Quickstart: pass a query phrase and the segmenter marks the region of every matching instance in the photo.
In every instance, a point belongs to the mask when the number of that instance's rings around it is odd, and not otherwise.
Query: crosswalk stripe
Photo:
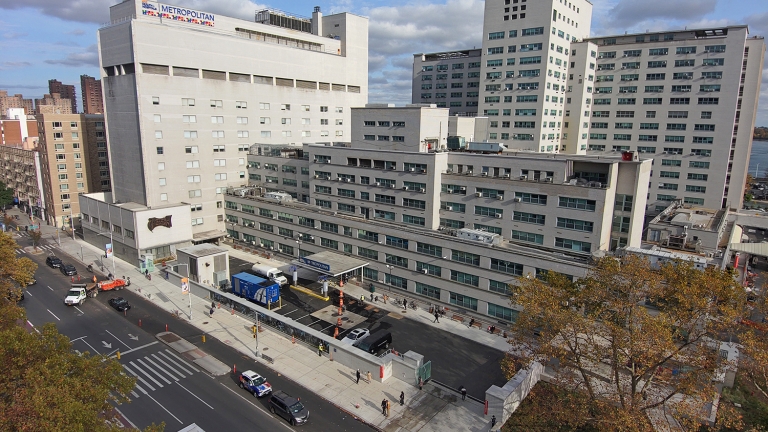
[[[184,367],[184,365],[181,365],[177,362],[169,357],[169,356],[162,352],[158,352],[158,354],[162,356],[177,367],[187,373],[191,376],[194,373]]]
[[[181,359],[173,353],[166,349],[165,352],[166,352],[170,355],[176,359],[183,365],[188,367],[196,372],[200,372],[198,369],[190,365],[185,361]],[[160,353],[161,355],[163,354],[161,353]]]
[[[158,369],[162,370],[162,368],[161,368],[152,362],[148,357],[144,357],[142,361],[142,359],[138,359],[135,361],[139,362],[147,368],[156,375],[158,376],[168,384],[171,384],[171,380],[170,382],[164,375],[160,373],[155,369],[151,368],[151,367],[146,365],[143,360],[145,360],[150,363]],[[175,381],[179,380],[173,376],[169,374]]]
[[[133,397],[135,398],[139,398],[139,396],[136,392],[132,390],[131,392],[130,392]]]
[[[165,387],[151,375],[145,371],[140,367],[133,361],[130,362],[130,363],[132,367],[133,367],[155,383],[155,384],[161,388]]]
[[[185,378],[185,375],[179,372],[154,354],[152,354],[152,358],[153,356],[157,361],[158,362],[164,365],[164,366],[178,375],[182,378]],[[147,356],[147,360],[150,361],[148,357]]]
[[[123,364],[123,368],[127,371],[133,375],[140,381],[146,385],[152,392],[156,389],[146,381],[140,376],[127,367],[127,365]],[[144,391],[145,395],[146,394],[148,393]]]
[[[147,394],[148,394],[146,390],[145,390],[137,383],[135,386],[135,388],[142,392],[142,393]]]
[[[24,250],[20,249],[16,249],[16,253],[18,254],[22,254],[27,253]]]

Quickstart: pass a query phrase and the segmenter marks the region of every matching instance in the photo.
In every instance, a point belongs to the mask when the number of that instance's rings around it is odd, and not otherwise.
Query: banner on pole
[[[188,278],[184,277],[185,278],[181,278],[181,289],[183,294],[189,294],[189,287]]]
[[[112,243],[108,243],[110,244],[106,244],[105,249],[105,254],[106,258],[111,258],[113,254],[113,247]]]

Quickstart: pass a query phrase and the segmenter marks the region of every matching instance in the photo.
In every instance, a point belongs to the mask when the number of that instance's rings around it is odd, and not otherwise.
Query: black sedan
[[[67,276],[73,276],[78,274],[76,269],[73,265],[69,264],[62,264],[59,268],[62,274],[66,275]]]
[[[117,298],[112,298],[108,301],[109,305],[116,309],[118,311],[122,312],[128,310],[132,309],[131,308],[130,304],[124,298],[120,297],[115,297]]]
[[[46,264],[52,268],[60,268],[62,265],[62,261],[58,258],[54,256],[48,256],[46,259]]]

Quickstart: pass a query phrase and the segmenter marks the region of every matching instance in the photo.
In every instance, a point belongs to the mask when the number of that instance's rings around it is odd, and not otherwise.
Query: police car
[[[255,372],[250,370],[242,373],[239,380],[239,387],[247,390],[253,393],[257,397],[261,397],[272,392],[272,387],[266,380],[266,379]]]

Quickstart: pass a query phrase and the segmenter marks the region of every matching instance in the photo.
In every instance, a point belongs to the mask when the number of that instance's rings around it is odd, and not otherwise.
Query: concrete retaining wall
[[[503,425],[506,421],[519,406],[522,401],[530,392],[541,377],[544,368],[540,363],[536,362],[527,369],[521,370],[509,381],[503,387],[491,386],[486,392],[486,400],[488,403],[488,416],[496,415],[497,420],[497,425]]]

